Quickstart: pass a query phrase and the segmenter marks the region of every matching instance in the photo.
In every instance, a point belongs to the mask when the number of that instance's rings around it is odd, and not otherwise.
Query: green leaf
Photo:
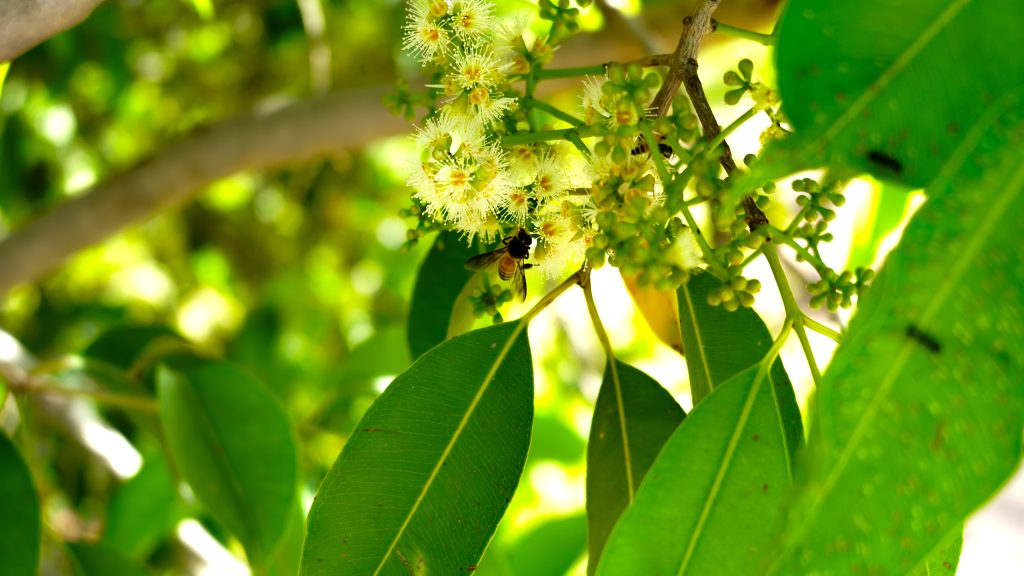
[[[800,165],[841,163],[916,187],[926,186],[936,177],[945,160],[967,133],[971,120],[980,116],[991,102],[1019,88],[1024,72],[1024,57],[1019,50],[1006,49],[1007,39],[1020,37],[1020,22],[1024,21],[1024,3],[965,0],[938,2],[931,0],[832,2],[813,0],[791,0],[778,24],[778,82],[785,112],[797,133],[782,144],[786,153],[801,157]]]
[[[392,574],[404,576],[411,571],[433,574],[464,574],[472,571],[482,554],[515,489],[523,469],[529,443],[533,409],[531,358],[524,323],[514,322],[473,331],[433,348],[393,381],[362,418],[320,488],[308,518],[301,573],[308,576],[343,574]]]
[[[628,508],[612,532],[597,570],[598,575],[650,574],[699,575],[711,574],[736,575],[757,574],[764,554],[774,543],[775,533],[790,482],[790,464],[785,435],[778,418],[769,378],[754,365],[718,387],[704,402],[694,408],[665,445],[640,488],[633,504]]]
[[[116,490],[109,506],[102,541],[107,545],[133,558],[140,559],[147,557],[164,538],[173,532],[176,523],[184,514],[184,506],[180,501],[165,460],[159,452],[154,451],[144,457],[144,464],[138,474]]]
[[[513,546],[508,555],[510,574],[536,576],[565,576],[585,551],[587,528],[587,520],[582,513],[578,515],[552,519],[541,524],[520,538]]]
[[[5,434],[0,433],[0,519],[0,558],[2,558],[3,574],[11,576],[35,576],[39,564],[41,533],[40,504],[29,469],[15,446]]]
[[[421,266],[415,284],[410,305],[410,319],[408,325],[408,345],[412,357],[416,358],[446,339],[453,309],[460,294],[474,273],[465,268],[465,261],[478,253],[477,245],[470,246],[454,232],[444,231],[439,234]]]
[[[168,327],[160,325],[125,325],[112,328],[103,333],[84,350],[82,355],[91,360],[96,360],[118,368],[125,372],[131,372],[139,361],[144,361],[149,354],[157,354],[162,349],[180,350],[185,341]]]
[[[774,574],[906,574],[950,532],[998,489],[1015,470],[1021,454],[1021,432],[1024,422],[1024,247],[1020,238],[1020,214],[1024,212],[1024,128],[1018,99],[1004,99],[984,113],[930,191],[930,199],[917,213],[862,304],[818,389],[799,496],[793,506],[785,540],[774,563]]]
[[[199,359],[180,359],[158,371],[159,402],[168,446],[182,474],[198,498],[212,515],[242,541],[253,565],[260,566],[273,551],[285,528],[294,501],[297,478],[297,454],[289,422],[281,407],[263,385],[232,364]]]
[[[616,372],[607,366],[596,404],[588,443],[586,480],[589,553],[588,573],[593,575],[609,534],[622,513],[633,500],[637,489],[664,444],[684,419],[685,413],[671,395],[646,373],[616,359]]]
[[[75,572],[78,576],[107,576],[111,575],[124,576],[149,576],[149,572],[136,561],[113,548],[97,543],[68,543],[68,548],[71,552],[76,563]]]
[[[677,290],[679,312],[693,405],[697,406],[717,387],[745,369],[760,362],[771,347],[773,340],[764,323],[753,310],[743,308],[730,312],[720,306],[714,307],[708,304],[707,295],[721,286],[722,282],[710,273],[695,275]],[[800,413],[792,386],[781,360],[777,359],[770,370],[780,419],[786,432],[787,445],[792,457],[803,444],[803,427]]]
[[[911,572],[909,576],[955,576],[957,569],[963,542],[963,530],[961,526],[957,526],[924,560],[918,567]]]

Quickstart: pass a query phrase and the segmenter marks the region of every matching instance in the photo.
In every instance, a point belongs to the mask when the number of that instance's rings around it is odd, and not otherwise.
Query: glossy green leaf
[[[474,273],[465,268],[465,261],[480,252],[476,245],[470,246],[454,232],[446,231],[439,234],[420,267],[412,294],[408,327],[408,345],[412,357],[416,358],[446,339],[453,309],[460,294]]]
[[[936,547],[910,574],[910,576],[955,576],[957,569],[962,548],[963,540],[962,536],[963,532],[962,527],[958,526]]]
[[[778,82],[785,112],[797,133],[783,145],[786,151],[806,157],[814,155],[813,163],[845,163],[867,172],[918,187],[927,185],[938,174],[945,160],[968,131],[970,121],[981,115],[991,101],[1019,88],[1024,74],[1024,57],[1019,50],[1007,50],[1007,39],[1019,37],[1024,14],[1024,4],[1016,2],[906,0],[896,3],[884,0],[866,0],[855,2],[821,2],[817,0],[791,0],[778,25]]]
[[[671,395],[647,374],[625,363],[616,360],[616,372],[607,365],[597,400],[588,443],[586,488],[587,496],[588,543],[589,556],[588,573],[593,574],[611,530],[622,513],[633,500],[637,489],[664,444],[684,419],[685,413]]]
[[[149,555],[162,539],[173,533],[176,523],[184,514],[184,507],[179,498],[166,462],[160,453],[155,451],[144,456],[144,463],[139,473],[117,489],[109,505],[102,542],[130,557],[140,559]]]
[[[529,443],[533,410],[532,367],[524,323],[514,322],[473,331],[432,348],[394,381],[367,411],[323,482],[308,517],[301,572],[306,576],[344,574],[466,574],[477,564],[519,481]]]
[[[1024,130],[1019,101],[1005,99],[985,112],[930,191],[930,200],[918,211],[862,304],[818,389],[799,496],[792,508],[784,545],[774,563],[774,574],[906,574],[1013,473],[1021,456],[1021,431],[1024,426],[1024,289],[1024,246],[1020,238],[1020,216],[1024,211]]]
[[[1024,53],[1007,48],[1007,39],[1020,37],[1019,23],[1024,21],[1024,3],[957,0],[938,2],[931,0],[833,2],[791,0],[778,23],[777,74],[783,109],[796,131],[791,137],[768,146],[751,174],[738,179],[722,203],[721,216],[729,215],[741,198],[766,181],[800,170],[828,165],[834,170],[843,165],[853,172],[866,172],[913,187],[925,187],[937,176],[947,157],[963,140],[973,122],[993,102],[1019,89],[1024,72]]]
[[[772,345],[772,337],[764,323],[753,310],[743,308],[730,312],[719,306],[710,306],[706,297],[723,283],[709,272],[694,276],[677,290],[681,330],[685,349],[693,405],[697,406],[717,387],[745,369],[761,361]],[[779,413],[786,432],[787,445],[791,455],[795,455],[803,443],[803,427],[800,413],[792,386],[781,360],[777,359],[771,368],[772,382]]]
[[[774,545],[774,537],[790,482],[790,464],[784,431],[779,421],[768,374],[759,374],[759,366],[752,366],[718,387],[705,401],[693,409],[665,445],[641,486],[635,499],[613,530],[597,569],[599,575],[649,574],[688,575],[724,574],[733,575],[756,574],[767,549]]]
[[[149,572],[139,563],[115,549],[99,543],[69,543],[68,547],[74,559],[76,576],[149,576]]]
[[[41,531],[40,504],[29,469],[15,446],[5,434],[0,433],[0,520],[0,556],[2,560],[3,574],[11,576],[35,576],[39,564]]]
[[[260,566],[273,551],[285,528],[294,501],[297,477],[297,455],[289,421],[275,399],[263,385],[232,364],[206,360],[189,359],[174,362],[171,367],[162,367],[158,373],[159,400],[167,443],[180,471],[198,498],[211,514],[244,543],[251,563]]]

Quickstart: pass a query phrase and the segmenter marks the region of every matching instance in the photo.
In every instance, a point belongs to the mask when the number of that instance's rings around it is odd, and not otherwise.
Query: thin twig
[[[698,65],[696,57],[703,37],[713,30],[712,15],[719,5],[720,0],[703,0],[694,13],[684,19],[684,31],[673,55],[669,71],[659,91],[652,102],[657,118],[665,115],[680,86],[684,87],[704,131],[705,140],[716,141],[721,131],[707,98],[698,74]],[[767,216],[757,207],[753,198],[749,196],[742,200],[748,228],[752,231],[768,223]],[[720,163],[728,175],[732,175],[737,169],[731,150],[727,143],[722,138]]]
[[[12,391],[28,394],[41,395],[56,395],[74,397],[88,397],[99,403],[131,410],[156,414],[159,410],[158,402],[146,397],[117,394],[104,391],[82,388],[70,388],[55,386],[44,381],[39,377],[29,374],[20,367],[8,362],[0,362],[0,376],[7,381]]]
[[[628,503],[632,504],[636,490],[628,432],[623,395],[623,388],[610,339],[598,313],[592,291],[590,279],[590,269],[586,267],[586,271],[580,279],[580,285],[583,290],[588,310],[596,333],[605,353],[615,395],[624,458]]]

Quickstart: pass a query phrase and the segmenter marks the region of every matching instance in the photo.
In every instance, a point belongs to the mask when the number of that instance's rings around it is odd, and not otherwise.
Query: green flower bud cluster
[[[727,86],[731,86],[735,88],[726,92],[724,100],[728,105],[734,105],[738,103],[745,93],[751,90],[754,86],[752,79],[753,67],[753,62],[746,58],[739,61],[737,65],[738,70],[729,70],[724,74],[723,81]]]
[[[599,214],[597,220],[601,231],[595,235],[591,246],[586,253],[590,262],[602,262],[606,253],[609,263],[619,268],[623,274],[629,276],[636,275],[640,284],[668,290],[673,289],[689,279],[689,270],[697,266],[699,256],[690,231],[677,217],[667,221],[667,212],[661,206],[638,218],[622,218],[610,213]]]
[[[729,311],[734,311],[740,308],[751,308],[755,301],[755,296],[761,289],[760,281],[742,276],[742,268],[738,266],[730,266],[727,272],[729,276],[725,283],[708,294],[707,299],[710,306],[721,306]]]
[[[490,284],[485,277],[483,285],[473,290],[468,299],[473,309],[474,316],[479,318],[485,315],[489,316],[495,325],[503,322],[503,318],[498,309],[499,306],[508,302],[512,301],[512,295],[509,289],[499,284]]]
[[[817,282],[811,283],[807,288],[812,297],[810,303],[812,307],[817,308],[825,304],[830,311],[835,311],[840,308],[850,308],[854,296],[863,296],[866,292],[875,275],[874,271],[867,268],[859,267],[854,271],[844,271],[840,274],[831,269]]]
[[[540,0],[539,5],[539,15],[541,19],[552,21],[552,41],[557,42],[579,31],[578,19],[580,12],[578,8],[570,6],[570,0],[558,0],[557,4],[549,0]],[[581,7],[586,7],[591,2],[578,0],[574,3]]]
[[[743,59],[738,62],[737,69],[728,71],[724,74],[723,81],[726,85],[736,87],[726,92],[724,99],[727,104],[734,105],[738,103],[748,91],[757,108],[764,110],[769,110],[780,102],[777,91],[761,83],[752,81],[753,71],[753,62],[748,59]]]

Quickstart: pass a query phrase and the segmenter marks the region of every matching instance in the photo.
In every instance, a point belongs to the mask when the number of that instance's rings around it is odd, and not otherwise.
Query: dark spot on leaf
[[[468,573],[472,573],[476,571],[477,570],[477,566],[478,565],[474,564],[467,567],[467,569]]]
[[[941,352],[941,345],[937,339],[931,335],[925,332],[918,327],[912,324],[909,324],[906,329],[906,334],[908,338],[917,342],[931,352],[937,354]]]
[[[867,160],[878,168],[886,172],[897,174],[901,173],[903,169],[902,163],[894,157],[884,152],[876,150],[869,150],[866,155]]]
[[[758,434],[754,434],[752,437],[752,440],[756,442],[760,440],[760,436]]]
[[[763,484],[762,487],[762,492],[767,493],[769,489],[769,488],[768,484]]]

